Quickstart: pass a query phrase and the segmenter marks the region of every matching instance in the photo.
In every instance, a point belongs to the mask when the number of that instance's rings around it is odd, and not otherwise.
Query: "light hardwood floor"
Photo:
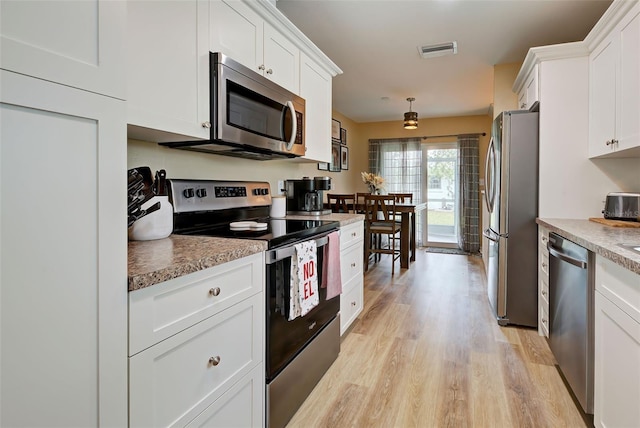
[[[390,272],[390,256],[372,265],[365,276],[365,303],[363,312],[343,339],[339,357],[288,424],[288,428],[331,427],[563,427],[588,427],[573,401],[554,365],[555,361],[545,340],[534,329],[498,326],[491,313],[485,290],[484,270],[480,257],[420,252],[410,269],[397,271],[392,279]]]

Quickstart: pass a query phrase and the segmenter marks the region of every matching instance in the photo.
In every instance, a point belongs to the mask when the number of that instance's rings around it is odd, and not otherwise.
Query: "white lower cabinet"
[[[190,325],[177,332],[165,329],[153,345],[129,356],[129,386],[130,426],[196,426],[227,427],[231,426],[260,427],[264,425],[264,319],[265,315],[264,288],[264,258],[262,254],[256,254],[130,293],[130,349],[137,349],[149,335],[140,330],[159,330],[153,323],[134,322],[141,319],[171,320],[170,325],[182,319],[190,319]],[[153,304],[164,299],[173,303],[172,305]],[[202,305],[200,296],[209,301],[208,305]]]
[[[538,325],[538,331],[539,335],[549,337],[549,288],[548,284],[549,274],[549,255],[547,247],[549,232],[546,228],[539,226],[538,238]]]
[[[362,221],[357,222],[340,228],[340,242],[341,276],[343,287],[340,304],[340,332],[342,336],[363,310],[363,287],[364,283],[363,272],[363,248],[364,226]]]
[[[595,327],[594,426],[599,427],[640,427],[640,350],[640,276],[598,255],[596,262]]]

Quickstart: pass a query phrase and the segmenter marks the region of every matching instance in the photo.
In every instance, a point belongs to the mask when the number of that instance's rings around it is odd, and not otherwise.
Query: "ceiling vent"
[[[457,41],[442,43],[441,44],[420,46],[418,48],[419,53],[422,58],[438,57],[439,56],[452,55],[457,53]]]

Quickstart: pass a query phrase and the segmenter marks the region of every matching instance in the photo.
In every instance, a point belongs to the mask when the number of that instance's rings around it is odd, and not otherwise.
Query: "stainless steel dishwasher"
[[[594,254],[586,249],[554,233],[550,233],[547,246],[549,251],[549,317],[549,345],[564,377],[585,413],[593,415],[594,341]]]

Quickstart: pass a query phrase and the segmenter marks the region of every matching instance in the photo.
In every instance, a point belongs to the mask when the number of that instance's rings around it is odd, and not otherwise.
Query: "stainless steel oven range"
[[[326,289],[319,288],[319,304],[303,317],[288,321],[290,271],[293,246],[297,243],[315,239],[318,248],[317,257],[319,284],[322,279],[323,246],[327,243],[327,235],[338,229],[339,222],[312,219],[306,220],[292,220],[269,217],[271,198],[269,183],[230,181],[169,179],[168,184],[171,202],[174,208],[174,234],[212,236],[244,239],[263,240],[267,242],[265,278],[266,316],[265,370],[266,382],[266,421],[269,428],[284,427],[338,355],[340,347],[339,316],[340,296],[326,300]]]

